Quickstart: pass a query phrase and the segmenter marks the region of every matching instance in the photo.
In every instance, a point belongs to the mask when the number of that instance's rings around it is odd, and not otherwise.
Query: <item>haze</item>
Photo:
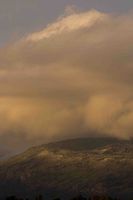
[[[75,1],[55,1],[59,7],[58,12],[51,1],[32,1],[23,1],[23,2],[12,0],[12,6],[7,0],[0,2],[1,8],[8,8],[8,12],[4,16],[0,15],[1,22],[4,23],[0,40],[1,44],[0,55],[0,141],[1,149],[6,149],[18,151],[28,146],[44,143],[50,141],[76,137],[99,136],[115,137],[125,139],[130,139],[133,135],[133,78],[133,47],[132,43],[133,39],[133,14],[130,1],[121,1],[117,1],[119,9],[117,10],[116,1],[108,1],[109,3],[94,1]],[[21,11],[18,19],[16,18],[18,14],[13,15],[13,21],[8,22],[5,18],[13,13],[15,6]],[[17,26],[19,31],[12,40],[10,37]],[[47,12],[42,14],[41,4],[45,5],[44,10],[49,7],[49,13]],[[28,6],[28,12],[24,13],[22,8]],[[31,14],[29,6],[38,14]],[[16,21],[16,25],[14,25],[14,18]]]

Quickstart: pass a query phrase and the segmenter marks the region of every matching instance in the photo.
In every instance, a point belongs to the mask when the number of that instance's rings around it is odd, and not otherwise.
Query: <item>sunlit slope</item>
[[[132,172],[133,168],[133,147],[132,142],[119,141],[114,139],[109,139],[103,138],[99,139],[91,138],[81,139],[69,140],[31,148],[25,152],[6,161],[1,163],[0,168],[0,195],[3,196],[9,194],[26,195],[31,196],[39,192],[43,193],[48,198],[53,198],[58,196],[63,197],[72,196],[77,194],[81,192],[88,194],[95,191],[105,192],[113,195],[117,194],[123,197],[126,196],[127,200],[133,193],[133,186],[132,188],[133,178]]]

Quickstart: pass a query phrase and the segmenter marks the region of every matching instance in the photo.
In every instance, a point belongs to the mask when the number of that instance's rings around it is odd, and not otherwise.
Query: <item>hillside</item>
[[[120,141],[115,139],[99,138],[88,138],[82,139],[76,139],[47,144],[36,147],[32,147],[23,153],[9,159],[0,163],[0,196],[1,198],[7,195],[15,194],[19,196],[30,196],[41,193],[49,199],[54,198],[59,196],[63,198],[74,196],[79,193],[88,194],[97,192],[98,193],[107,193],[113,196],[119,196],[124,199],[133,196],[133,177],[132,173],[133,165],[133,146],[132,142]]]

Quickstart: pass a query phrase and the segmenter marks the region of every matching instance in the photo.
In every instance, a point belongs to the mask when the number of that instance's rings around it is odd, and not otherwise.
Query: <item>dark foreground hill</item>
[[[0,199],[8,195],[27,196],[32,197],[39,193],[43,194],[48,199],[59,197],[66,199],[77,195],[80,193],[87,195],[94,193],[107,194],[112,196],[121,197],[121,199],[133,199],[133,142],[121,141],[115,139],[99,138],[86,138],[84,139],[77,139],[58,142],[31,148],[19,155],[0,163]]]

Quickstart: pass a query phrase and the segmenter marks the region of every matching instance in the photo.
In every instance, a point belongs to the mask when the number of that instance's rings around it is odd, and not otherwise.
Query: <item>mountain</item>
[[[8,158],[12,155],[11,152],[5,149],[0,149],[0,160],[3,160]]]
[[[106,193],[112,196],[118,196],[127,200],[133,197],[133,175],[132,171],[133,167],[133,142],[106,138],[81,138],[77,139],[69,140],[46,144],[31,148],[24,152],[5,161],[0,161],[0,199],[8,195],[14,194],[18,196],[29,196],[31,197],[41,192],[47,199],[52,199],[58,197],[65,199],[76,195],[80,193],[87,195],[94,193]]]

